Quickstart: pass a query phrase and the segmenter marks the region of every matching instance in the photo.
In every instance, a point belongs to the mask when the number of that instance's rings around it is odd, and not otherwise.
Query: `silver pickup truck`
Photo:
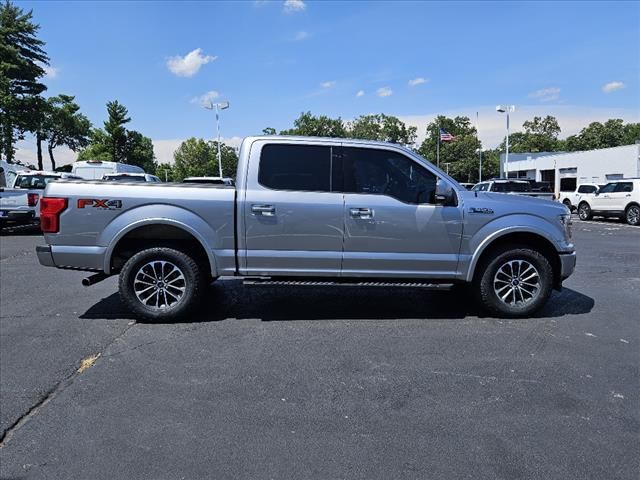
[[[48,245],[36,247],[41,265],[98,272],[82,281],[87,285],[119,273],[119,289],[124,302],[138,316],[155,321],[185,316],[203,297],[209,283],[221,276],[245,277],[245,283],[404,286],[445,289],[457,284],[471,284],[480,304],[491,313],[503,316],[527,316],[535,312],[575,269],[576,257],[571,238],[571,218],[567,207],[557,202],[486,192],[471,192],[413,151],[394,144],[344,139],[266,136],[245,138],[240,149],[236,186],[141,183],[111,183],[62,181],[49,184],[41,201],[41,226]]]

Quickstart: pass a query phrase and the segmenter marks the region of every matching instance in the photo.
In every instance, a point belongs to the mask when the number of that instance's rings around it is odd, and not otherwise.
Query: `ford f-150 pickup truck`
[[[41,201],[41,225],[47,245],[36,247],[42,265],[97,272],[83,281],[85,286],[117,273],[122,299],[137,316],[156,321],[185,316],[201,301],[210,282],[222,276],[239,276],[252,283],[346,285],[411,286],[444,289],[457,284],[471,284],[479,301],[489,312],[502,316],[527,316],[538,310],[573,271],[577,257],[571,239],[571,216],[566,206],[557,202],[489,192],[472,192],[411,150],[394,144],[358,140],[277,136],[247,137],[240,147],[236,186],[141,183],[61,181],[49,184]]]

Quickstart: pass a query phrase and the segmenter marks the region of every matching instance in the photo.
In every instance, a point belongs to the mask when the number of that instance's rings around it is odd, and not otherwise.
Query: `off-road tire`
[[[584,221],[591,220],[593,216],[592,211],[590,207],[587,202],[583,202],[579,204],[578,209],[578,215],[580,219]]]
[[[514,318],[531,316],[547,302],[551,293],[554,279],[552,266],[547,258],[541,253],[526,246],[511,246],[498,249],[482,261],[475,276],[473,287],[474,293],[481,307],[491,314],[500,317]],[[494,288],[494,279],[500,267],[511,260],[523,260],[531,264],[537,270],[540,284],[537,295],[527,303],[511,305],[502,301],[498,296]]]
[[[119,276],[119,290],[122,300],[126,305],[138,318],[154,322],[171,321],[185,318],[197,307],[206,288],[208,276],[193,258],[183,252],[172,248],[162,247],[153,247],[141,251],[132,256],[124,265]],[[154,262],[169,262],[179,269],[184,277],[184,292],[180,298],[175,304],[161,308],[154,308],[146,305],[137,297],[134,285],[138,272],[146,265]]]

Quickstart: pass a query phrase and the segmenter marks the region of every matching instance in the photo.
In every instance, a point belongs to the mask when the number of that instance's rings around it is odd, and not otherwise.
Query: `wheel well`
[[[634,202],[630,202],[625,208],[625,213],[626,211],[626,210],[630,208],[632,206],[640,206],[637,202],[633,201]]]
[[[211,275],[211,269],[208,256],[202,244],[190,233],[178,227],[162,224],[153,224],[139,227],[129,232],[120,239],[112,252],[110,264],[112,272],[118,272],[126,262],[130,258],[138,252],[148,248],[162,246],[176,249],[192,257],[202,267],[204,272]]]
[[[484,250],[481,255],[476,264],[474,272],[474,279],[479,273],[481,265],[498,249],[507,246],[525,246],[537,251],[544,255],[550,263],[553,271],[554,279],[554,287],[559,287],[561,282],[561,266],[559,254],[553,244],[548,240],[542,236],[534,233],[526,232],[514,232],[500,237],[491,242]]]

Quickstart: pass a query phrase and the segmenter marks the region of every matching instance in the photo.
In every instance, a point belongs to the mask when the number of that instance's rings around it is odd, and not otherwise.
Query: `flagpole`
[[[439,116],[436,117],[437,123],[437,166],[439,169],[439,164],[440,146],[440,133],[439,120]]]

